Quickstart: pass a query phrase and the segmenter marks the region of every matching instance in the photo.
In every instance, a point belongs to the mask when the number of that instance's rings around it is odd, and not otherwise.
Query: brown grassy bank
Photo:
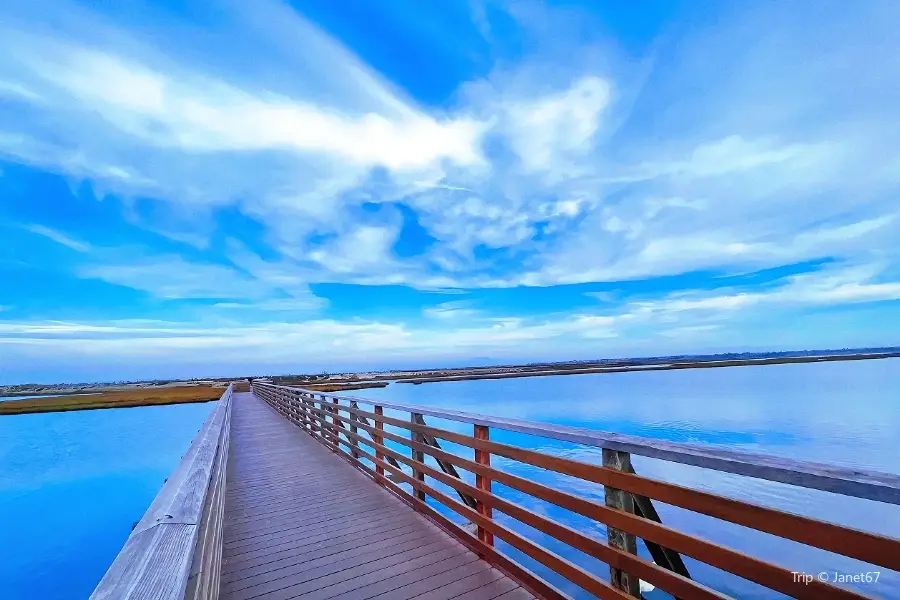
[[[224,393],[224,388],[208,386],[180,386],[160,388],[144,388],[133,390],[104,392],[94,395],[73,395],[5,401],[0,403],[0,415],[7,415],[64,411],[163,405],[182,403],[205,402],[218,399]]]

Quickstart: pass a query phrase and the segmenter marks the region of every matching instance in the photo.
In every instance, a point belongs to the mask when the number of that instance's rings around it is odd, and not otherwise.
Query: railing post
[[[307,412],[309,429],[311,434],[314,438],[317,437],[316,432],[316,425],[314,409],[316,407],[310,402],[308,393],[304,393],[302,396],[302,400],[304,407]]]
[[[338,447],[337,433],[336,429],[334,425],[333,408],[326,395],[323,394],[322,397],[323,401],[327,407],[327,411],[332,414],[332,424],[329,428],[331,439],[333,446],[333,451],[336,452]]]
[[[339,414],[339,401],[337,397],[332,397],[332,420],[334,428],[335,444],[336,453],[340,446],[340,422],[338,418]]]
[[[383,416],[383,407],[377,405],[374,407],[376,416],[375,421],[375,427],[377,431],[383,431],[384,426],[383,422],[378,417]],[[376,458],[383,461],[383,455],[380,448],[383,442],[383,436],[377,433],[374,437],[374,441],[376,445]],[[383,481],[384,475],[384,470],[380,463],[376,463],[376,482],[380,485],[384,485]]]
[[[327,423],[327,417],[323,414],[320,417],[320,431],[327,447],[331,441],[331,430]],[[319,396],[319,407],[322,413],[327,413],[330,411],[328,404],[326,403],[324,394]]]
[[[351,422],[349,427],[351,434],[351,454],[354,459],[359,459],[359,454],[357,450],[358,446],[358,441],[355,436],[358,434],[358,429],[355,423],[357,422],[357,417],[355,413],[351,412],[350,411],[349,416]],[[357,403],[353,401],[350,401],[350,409],[357,409],[358,407]]]
[[[610,566],[610,581],[613,586],[635,597],[640,599],[640,583],[638,578],[617,568]],[[605,505],[634,515],[634,504],[632,495],[625,491],[605,486]],[[637,540],[635,535],[607,526],[609,545],[615,547],[632,554],[637,555]],[[602,461],[604,467],[626,472],[631,472],[630,453],[602,448]]]
[[[301,415],[302,422],[301,427],[304,431],[308,431],[309,427],[309,416],[302,392],[298,392],[296,398],[298,406],[298,410]]]
[[[479,540],[491,547],[494,545],[494,534],[478,525],[477,531]],[[480,490],[491,493],[491,480],[480,474],[476,474],[476,487]],[[482,465],[490,466],[490,453],[476,448],[475,453],[475,462]],[[474,429],[474,437],[479,440],[489,440],[489,427],[475,424]],[[492,519],[492,508],[479,500],[477,502],[477,512],[489,519]]]
[[[411,451],[411,457],[413,461],[425,463],[424,452],[413,448]],[[421,433],[411,429],[410,436],[411,441],[424,444],[424,437]],[[413,465],[412,470],[413,478],[424,483],[425,479],[425,474],[417,469]],[[418,413],[411,413],[410,420],[413,425],[418,426],[420,422],[424,420],[423,416]],[[426,501],[426,496],[425,491],[414,488],[413,494],[418,500]]]

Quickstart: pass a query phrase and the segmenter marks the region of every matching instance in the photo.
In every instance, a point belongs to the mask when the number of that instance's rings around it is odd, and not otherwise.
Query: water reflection
[[[604,430],[672,441],[699,443],[880,471],[898,472],[900,413],[897,377],[900,359],[891,360],[592,375],[390,386],[358,393],[369,397]],[[691,487],[900,538],[900,507],[660,461],[634,457],[637,473]],[[664,504],[655,503],[665,524],[797,571],[866,572],[874,568],[863,563]],[[694,578],[734,597],[768,599],[782,596],[686,557],[685,561]],[[603,487],[497,457],[494,464],[516,475],[603,502]],[[598,464],[602,461],[599,449],[492,429],[492,439]],[[591,535],[605,539],[605,527],[503,486],[496,486],[503,496]],[[595,573],[606,573],[606,567],[526,526],[507,520],[510,527]],[[900,574],[875,567],[883,572],[877,584],[859,584],[860,591],[877,597],[900,598]],[[429,424],[469,434],[472,426],[426,417]],[[449,443],[447,449],[469,457],[472,451]],[[534,570],[552,579],[542,566],[522,558]],[[578,587],[565,586],[575,597],[588,597]],[[647,598],[668,597],[657,591],[647,594]],[[641,555],[650,558],[642,543]]]

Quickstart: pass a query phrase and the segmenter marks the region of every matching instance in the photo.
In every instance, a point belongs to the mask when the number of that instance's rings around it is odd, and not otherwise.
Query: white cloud
[[[309,253],[309,258],[315,261],[332,273],[370,273],[374,270],[376,274],[390,268],[395,259],[391,250],[399,232],[399,228],[392,226],[376,226],[360,225],[343,235],[337,240]]]
[[[29,323],[0,322],[0,348],[42,348],[41,352],[70,352],[88,339],[84,352],[90,355],[108,355],[115,352],[118,356],[148,357],[186,349],[210,351],[209,361],[237,351],[246,358],[275,360],[319,357],[330,350],[339,350],[345,356],[358,358],[373,352],[401,353],[426,352],[430,354],[467,349],[520,349],[534,343],[573,334],[585,340],[607,338],[615,335],[611,328],[616,320],[604,318],[597,322],[591,317],[569,316],[555,320],[527,322],[521,319],[499,319],[483,325],[454,328],[410,328],[402,324],[367,321],[306,320],[303,324],[268,322],[254,325],[236,324],[201,327],[176,323],[121,322],[113,325],[63,322]]]
[[[398,170],[424,168],[443,158],[470,165],[480,160],[476,144],[481,128],[478,123],[465,119],[443,122],[413,111],[401,118],[374,113],[346,114],[310,103],[274,94],[250,93],[214,79],[188,72],[167,75],[116,55],[44,39],[19,38],[16,43],[31,50],[23,62],[30,73],[61,101],[75,102],[87,110],[95,110],[113,126],[146,144],[185,151],[251,151],[281,149],[324,155],[364,166],[381,165]]]
[[[283,298],[259,301],[255,300],[250,302],[222,302],[214,304],[212,308],[246,311],[262,311],[263,313],[300,311],[305,312],[322,308],[327,305],[327,301],[311,294],[295,298]]]
[[[65,246],[78,252],[88,252],[92,248],[89,244],[77,240],[59,231],[37,224],[25,226],[25,229],[33,233],[47,238],[57,243]]]
[[[444,302],[434,306],[423,309],[422,314],[427,318],[447,320],[460,320],[469,319],[480,314],[481,312],[471,307],[471,301],[462,301],[456,301]]]
[[[509,8],[525,34],[539,36],[516,64],[500,64],[482,81],[460,82],[458,93],[439,109],[420,106],[323,31],[280,2],[225,3],[215,15],[221,27],[198,36],[178,36],[185,23],[156,11],[139,32],[56,0],[36,8],[21,1],[0,36],[0,93],[16,110],[0,114],[0,153],[91,181],[103,192],[148,196],[172,206],[174,224],[133,219],[133,223],[208,250],[215,208],[230,207],[259,222],[277,258],[266,260],[232,244],[226,255],[238,269],[211,263],[197,264],[175,255],[128,264],[120,259],[81,267],[78,273],[168,298],[215,298],[223,311],[237,313],[249,304],[277,311],[322,304],[307,288],[317,282],[411,285],[423,289],[536,286],[658,277],[694,271],[736,272],[823,258],[896,264],[897,131],[897,104],[885,93],[897,80],[895,36],[858,35],[868,26],[854,19],[840,33],[814,20],[808,25],[771,18],[765,6],[723,19],[714,31],[690,31],[668,48],[649,77],[644,60],[625,59],[591,35],[562,35],[578,18],[563,19],[537,4]],[[814,289],[808,280],[788,295],[758,292],[675,297],[656,302],[656,314],[725,311],[764,305],[843,303],[890,297],[895,285],[862,278]],[[406,203],[433,242],[424,254],[402,258],[394,250],[404,223],[360,211],[364,203]],[[558,330],[558,322],[536,330],[537,325],[502,325],[498,332],[511,337]],[[434,308],[428,315],[475,316],[460,308]],[[593,336],[613,335],[614,328],[596,326]],[[476,11],[476,19],[490,32],[486,16]]]
[[[777,285],[763,291],[734,291],[724,294],[720,292],[713,294],[681,293],[671,295],[662,299],[630,303],[631,314],[646,317],[656,315],[691,312],[702,313],[726,313],[754,308],[779,307],[783,308],[831,305],[844,305],[900,299],[900,282],[875,281],[881,273],[881,269],[874,265],[864,265],[828,269],[794,276],[779,281]]]
[[[41,100],[40,96],[31,90],[24,86],[19,84],[0,80],[0,97],[4,97],[16,99],[25,99],[31,101],[39,101]]]
[[[174,299],[197,298],[244,298],[257,296],[259,293],[254,286],[254,279],[243,275],[229,267],[213,264],[191,263],[178,256],[172,255],[115,264],[90,265],[79,268],[77,273],[80,277],[100,279],[109,283],[147,292],[162,298]]]
[[[579,158],[592,148],[594,137],[598,130],[600,115],[610,102],[610,86],[608,82],[597,77],[588,76],[576,81],[568,90],[548,96],[515,102],[505,108],[508,130],[512,146],[527,168],[537,170],[553,170],[559,167],[559,163],[574,154]]]

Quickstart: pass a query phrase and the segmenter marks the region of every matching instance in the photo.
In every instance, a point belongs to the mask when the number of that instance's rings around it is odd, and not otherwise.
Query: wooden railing
[[[91,600],[213,600],[218,598],[222,551],[222,532],[227,462],[233,387],[229,386],[223,394],[174,472],[167,480],[142,519],[137,523],[125,544],[91,596]]]
[[[577,428],[371,400],[254,382],[252,390],[280,413],[434,521],[540,597],[556,600],[568,596],[493,546],[496,537],[597,597],[623,599],[640,597],[639,580],[646,581],[680,599],[716,599],[729,597],[693,580],[680,557],[684,555],[792,597],[812,600],[866,598],[862,593],[798,574],[769,560],[763,560],[661,524],[653,504],[655,500],[893,570],[900,570],[900,540],[636,475],[630,463],[633,454],[893,504],[900,504],[900,476],[851,470],[760,455],[638,438]],[[492,454],[605,486],[605,503],[592,501],[492,467]],[[491,427],[603,448],[603,466],[582,462],[490,440]],[[492,493],[492,481],[607,525],[608,536],[605,542]],[[609,565],[609,577],[600,577],[494,520],[493,511],[498,511]],[[428,426],[423,419],[427,415],[469,424],[474,428],[472,436]],[[475,536],[426,503],[426,496],[446,506],[478,527]],[[474,449],[474,461],[442,450],[438,439]],[[459,501],[428,484],[426,476],[455,490]],[[637,555],[637,537],[645,541],[653,562]],[[475,474],[475,486],[460,479],[456,468]],[[384,409],[410,413],[408,420],[385,416]],[[410,431],[408,437],[385,431],[385,424]],[[386,440],[408,447],[409,455],[386,446]],[[432,456],[439,468],[425,464],[425,454]],[[406,491],[398,483],[410,484],[413,494]],[[372,410],[361,410],[360,404],[372,406]]]

